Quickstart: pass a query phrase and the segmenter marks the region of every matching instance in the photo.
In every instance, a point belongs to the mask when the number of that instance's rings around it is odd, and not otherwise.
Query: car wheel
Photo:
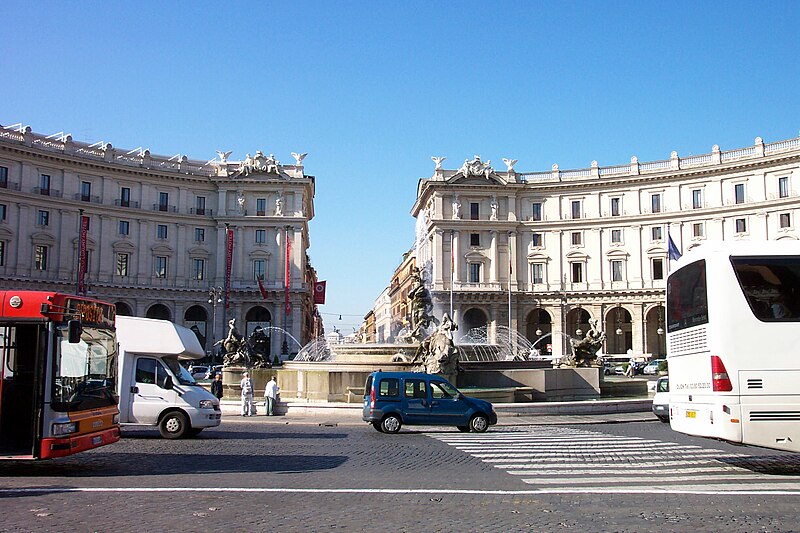
[[[469,427],[473,431],[477,433],[481,433],[485,432],[488,428],[489,424],[488,419],[485,415],[481,414],[476,414],[471,418]]]
[[[374,428],[375,429],[380,432],[383,432],[382,425],[382,423],[377,421],[371,423]]]
[[[173,411],[164,416],[159,423],[159,430],[163,438],[176,439],[184,437],[190,429],[186,416],[182,413],[177,411]]]
[[[458,430],[462,432],[468,432],[470,431],[470,427],[468,426],[457,426]]]
[[[663,416],[659,417],[660,421],[664,423],[669,423],[670,421],[669,417],[667,416]]]
[[[381,428],[382,432],[392,434],[396,433],[401,429],[402,423],[400,419],[396,414],[390,414],[385,416],[381,422]]]

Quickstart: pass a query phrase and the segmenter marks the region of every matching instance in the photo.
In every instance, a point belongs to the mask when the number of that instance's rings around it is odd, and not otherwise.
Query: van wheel
[[[159,430],[163,438],[170,439],[176,439],[184,437],[190,429],[186,416],[182,413],[177,411],[173,411],[164,416],[159,423]]]
[[[382,432],[392,434],[399,432],[402,425],[400,418],[394,414],[388,414],[381,422],[381,428]]]
[[[382,432],[383,432],[382,425],[382,423],[377,421],[373,422],[372,421],[372,425],[377,431]]]
[[[468,426],[457,426],[457,429],[461,432],[468,432],[470,431],[470,427]]]
[[[477,433],[481,433],[485,432],[488,428],[489,424],[488,419],[485,415],[481,414],[476,414],[471,418],[470,423],[470,429]]]

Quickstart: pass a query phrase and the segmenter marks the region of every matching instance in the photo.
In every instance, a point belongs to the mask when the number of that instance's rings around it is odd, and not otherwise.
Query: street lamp
[[[222,302],[222,296],[225,290],[221,287],[211,287],[208,292],[209,299],[207,303],[212,304],[212,317],[211,336],[212,340],[211,349],[211,354],[212,364],[215,364],[215,349],[216,339],[215,335],[216,323],[216,314],[217,304]]]

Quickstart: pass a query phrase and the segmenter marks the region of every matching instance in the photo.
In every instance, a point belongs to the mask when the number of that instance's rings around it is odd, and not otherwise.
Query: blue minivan
[[[370,373],[366,381],[362,420],[372,424],[376,430],[386,433],[397,433],[403,424],[414,425],[447,425],[456,426],[462,432],[485,432],[489,426],[497,423],[497,416],[490,402],[464,396],[450,382],[438,375],[410,372],[378,372]]]

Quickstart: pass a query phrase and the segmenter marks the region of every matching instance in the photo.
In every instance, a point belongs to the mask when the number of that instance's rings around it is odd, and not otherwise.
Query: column
[[[432,255],[433,259],[432,263],[433,267],[432,278],[434,290],[442,289],[443,283],[443,231],[438,228],[434,230]]]
[[[149,285],[149,279],[152,273],[152,269],[150,263],[152,260],[152,256],[150,248],[150,244],[152,244],[152,239],[146,238],[149,226],[149,221],[141,219],[139,219],[137,228],[138,234],[136,238],[138,258],[137,265],[137,277],[139,285]]]
[[[245,278],[244,274],[245,270],[245,230],[240,226],[234,227],[234,258],[232,268],[232,280],[243,281]]]
[[[225,268],[226,250],[226,244],[225,227],[223,223],[218,223],[216,230],[217,241],[215,257],[216,261],[215,276],[214,285],[224,287]],[[219,304],[223,306],[225,304]]]
[[[459,231],[452,231],[451,239],[452,253],[452,257],[451,261],[454,261],[454,265],[452,267],[453,272],[452,275],[453,279],[451,280],[455,283],[460,282],[460,250]]]
[[[305,251],[303,245],[303,232],[296,228],[292,228],[293,235],[292,250],[292,287],[296,288],[300,288],[302,284],[305,270],[304,265],[304,261]]]
[[[218,193],[218,203],[217,207],[218,211],[218,216],[227,216],[227,189],[220,189]]]
[[[513,272],[509,272],[509,286],[512,290],[516,290],[519,286],[518,282],[520,278],[520,262],[518,261],[519,253],[519,241],[517,232],[513,231],[510,231],[508,236],[509,242],[509,261],[513,268]]]
[[[497,230],[493,230],[489,232],[491,236],[490,253],[490,282],[495,284],[498,280],[498,259],[497,236]]]
[[[187,270],[186,264],[187,256],[185,252],[189,247],[186,242],[186,229],[185,224],[181,223],[176,224],[177,235],[174,236],[176,255],[176,272],[175,285],[178,285],[180,280],[184,280],[192,279]],[[185,280],[183,284],[188,285]]]

